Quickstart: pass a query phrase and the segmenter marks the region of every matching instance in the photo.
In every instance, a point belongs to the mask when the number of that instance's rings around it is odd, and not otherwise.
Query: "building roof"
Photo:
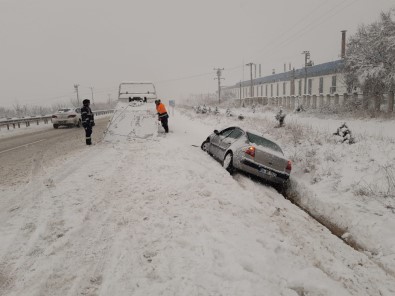
[[[344,64],[343,60],[337,60],[335,61],[329,62],[313,66],[307,67],[307,77],[312,77],[328,75],[338,73],[342,71]],[[283,81],[290,81],[294,74],[294,79],[299,79],[305,77],[305,67],[300,69],[295,69],[294,71],[290,71],[253,79],[253,84],[256,85],[267,83],[271,83]],[[241,86],[245,87],[246,86],[250,86],[250,80],[241,82]],[[240,83],[238,83],[233,86],[228,88],[240,87]]]

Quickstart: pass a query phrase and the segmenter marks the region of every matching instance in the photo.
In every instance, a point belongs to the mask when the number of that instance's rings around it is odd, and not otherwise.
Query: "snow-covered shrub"
[[[286,127],[289,132],[293,146],[295,147],[301,144],[303,139],[304,139],[305,130],[304,126],[293,121],[290,121],[287,125]]]
[[[376,177],[374,180],[371,178],[364,179],[354,184],[354,195],[360,196],[375,197],[381,197],[395,199],[395,164],[386,165],[380,166],[374,174]],[[392,204],[395,204],[395,200],[393,200]]]
[[[350,130],[345,122],[337,129],[337,131],[333,134],[338,137],[338,141],[342,143],[354,144],[355,143],[355,139],[352,134],[351,130]]]

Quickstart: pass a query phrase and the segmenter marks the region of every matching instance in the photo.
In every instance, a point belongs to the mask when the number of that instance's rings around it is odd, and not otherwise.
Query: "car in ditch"
[[[56,111],[52,116],[51,120],[52,120],[53,127],[56,129],[60,126],[64,126],[73,127],[71,126],[81,127],[81,109],[79,108],[72,107],[69,107],[65,108],[61,108]]]
[[[279,145],[267,137],[262,135],[258,132],[246,130],[236,126],[231,126],[220,131],[216,130],[204,140],[201,145],[201,149],[220,161],[225,169],[231,173],[237,170],[245,172],[256,176],[266,181],[279,185],[284,185],[289,178],[292,169],[292,165],[291,161],[287,159]]]

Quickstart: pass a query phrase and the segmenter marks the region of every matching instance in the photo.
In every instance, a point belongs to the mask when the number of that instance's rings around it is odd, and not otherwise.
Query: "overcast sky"
[[[300,68],[304,62],[302,51],[309,50],[314,63],[318,64],[339,59],[341,44],[341,30],[347,30],[348,37],[354,33],[360,24],[376,21],[381,11],[386,11],[395,6],[394,0],[275,0],[140,0],[0,0],[0,106],[9,107],[16,103],[31,105],[49,105],[75,98],[74,84],[80,84],[81,98],[90,98],[92,86],[97,101],[105,101],[110,95],[113,100],[117,95],[117,87],[121,81],[136,80],[149,80],[155,82],[159,97],[179,99],[191,93],[203,93],[214,92],[217,87],[214,68],[223,68],[224,85],[232,85],[241,80],[249,78],[248,68],[241,65],[251,62],[262,65],[262,76],[271,74],[272,69],[276,69],[276,73],[284,71],[284,63],[291,63],[292,67]]]

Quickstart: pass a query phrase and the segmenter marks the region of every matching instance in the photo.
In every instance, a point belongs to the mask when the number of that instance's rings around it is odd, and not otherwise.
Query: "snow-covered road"
[[[287,201],[273,189],[252,181],[241,175],[231,176],[215,161],[196,147],[215,127],[176,113],[170,120],[170,134],[155,134],[145,139],[138,137],[100,143],[70,156],[68,160],[46,168],[44,174],[25,186],[1,191],[0,208],[0,295],[288,295],[395,295],[395,280],[365,255],[352,249],[294,205]],[[63,166],[60,174],[56,166]]]

